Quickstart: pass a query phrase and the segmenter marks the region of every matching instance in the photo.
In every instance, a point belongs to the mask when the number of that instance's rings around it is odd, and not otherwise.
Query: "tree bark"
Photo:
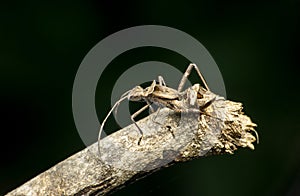
[[[206,108],[204,113],[199,113],[187,112],[177,113],[165,108],[137,122],[138,126],[143,130],[143,135],[142,139],[135,125],[130,125],[108,136],[101,140],[100,151],[99,154],[97,142],[54,166],[7,194],[8,196],[17,195],[102,195],[111,193],[153,172],[176,163],[187,161],[204,156],[213,155],[217,155],[227,153],[231,154],[240,147],[247,147],[254,149],[253,142],[259,139],[254,129],[256,125],[251,122],[250,118],[243,114],[241,103],[229,101],[210,92],[203,98],[210,101],[212,96],[217,98]]]

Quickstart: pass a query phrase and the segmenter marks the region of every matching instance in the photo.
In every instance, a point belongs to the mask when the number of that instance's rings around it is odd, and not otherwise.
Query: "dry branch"
[[[110,193],[125,186],[155,171],[178,162],[188,161],[202,156],[232,153],[240,147],[248,147],[254,150],[253,142],[259,139],[253,135],[255,124],[251,122],[250,118],[243,114],[242,109],[242,104],[226,100],[218,96],[210,106],[206,108],[205,114],[187,113],[176,113],[166,108],[162,109],[158,114],[155,113],[139,121],[138,126],[144,131],[144,136],[139,145],[137,144],[140,137],[134,125],[130,125],[104,138],[101,143],[101,160],[99,157],[97,143],[94,144],[66,159],[7,194],[8,196],[15,195],[102,195]],[[209,100],[216,95],[208,91],[204,95],[203,100]]]

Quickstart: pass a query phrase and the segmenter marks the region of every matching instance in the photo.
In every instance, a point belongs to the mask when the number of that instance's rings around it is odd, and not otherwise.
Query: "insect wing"
[[[178,92],[174,89],[168,87],[157,85],[156,85],[154,90],[152,94],[153,97],[155,97],[163,99],[169,99],[171,100],[178,99]]]

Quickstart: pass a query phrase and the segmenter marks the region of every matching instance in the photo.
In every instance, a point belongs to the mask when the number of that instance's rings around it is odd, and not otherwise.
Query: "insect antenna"
[[[124,93],[120,96],[120,100],[121,99],[128,96],[129,94],[132,90],[133,89],[129,90]],[[120,104],[120,101],[116,106],[114,113],[116,117],[117,115],[118,108]]]
[[[110,115],[117,106],[118,108],[118,105],[124,100],[128,98],[125,96],[124,96],[118,100],[111,109],[103,121],[100,128],[98,136],[98,150],[100,155],[101,155],[100,152],[100,144],[101,136],[104,126],[105,123]]]

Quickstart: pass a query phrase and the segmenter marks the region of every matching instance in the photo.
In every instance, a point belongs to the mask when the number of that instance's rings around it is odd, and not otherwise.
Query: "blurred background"
[[[299,100],[299,51],[299,0],[279,1],[253,1],[249,2],[231,1],[181,1],[165,2],[156,0],[143,2],[92,1],[59,1],[61,2],[31,0],[0,3],[0,45],[1,133],[0,151],[1,155],[0,180],[0,195],[4,194],[73,154],[85,148],[75,126],[72,113],[72,88],[76,72],[83,58],[94,45],[107,36],[118,31],[132,26],[149,24],[169,26],[185,32],[196,38],[206,47],[217,63],[225,81],[228,99],[242,102],[246,113],[258,126],[257,130],[260,136],[260,143],[254,151],[247,149],[239,149],[235,154],[203,158],[164,169],[121,190],[113,195],[161,195],[165,194],[176,195],[300,195],[300,141]],[[113,84],[124,70],[137,63],[152,60],[166,62],[183,71],[189,62],[183,57],[173,52],[163,49],[146,47],[129,51],[115,58],[103,73],[99,81],[96,94],[96,104],[100,120],[105,116],[98,111],[110,109],[110,96]],[[116,131],[118,127],[111,118],[107,128]],[[196,74],[190,80],[197,83]]]

